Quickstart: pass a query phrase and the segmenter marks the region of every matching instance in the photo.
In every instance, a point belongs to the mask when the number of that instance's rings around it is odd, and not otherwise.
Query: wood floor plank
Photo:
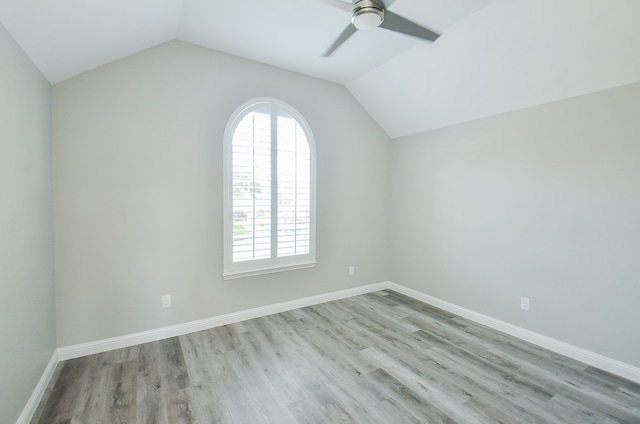
[[[124,362],[117,362],[112,365],[109,379],[110,379],[106,395],[110,400],[105,411],[105,422],[117,424],[134,423],[136,418],[137,392],[137,380],[138,366],[137,361],[131,360]]]
[[[188,424],[197,423],[201,421],[199,417],[199,410],[194,409],[195,405],[194,398],[190,387],[179,389],[175,388],[172,390],[167,390],[165,393],[168,421],[171,423]]]
[[[236,345],[233,335],[230,331],[230,326],[227,325],[207,330],[211,335],[211,338],[215,340],[217,344],[221,344],[225,351],[232,351],[235,349]]]
[[[443,398],[442,402],[446,404],[450,403],[454,409],[459,405],[464,403],[473,396],[469,391],[469,384],[456,379],[454,374],[426,354],[427,350],[414,355],[388,346],[381,346],[368,349],[364,352],[376,361],[379,367],[401,379],[409,386],[414,386],[419,390],[428,390]]]
[[[602,414],[590,408],[589,405],[579,403],[561,394],[557,394],[548,405],[548,408],[556,414],[563,423],[586,423],[610,424],[624,422]]]
[[[491,368],[484,369],[477,367],[465,367],[458,357],[434,346],[429,352],[438,362],[446,364],[458,379],[465,379],[468,384],[467,388],[477,402],[485,404],[491,404],[494,408],[497,404],[506,414],[518,419],[518,422],[557,422],[557,417],[547,411],[546,406],[548,401],[552,398],[552,394],[540,387],[524,379],[517,380],[510,375],[494,372]],[[454,370],[463,370],[461,374]]]
[[[77,424],[85,422],[86,417],[99,417],[103,420],[106,415],[106,411],[110,402],[111,398],[105,395],[105,392],[101,390],[84,390],[82,394],[78,399],[78,405],[71,420],[71,424]],[[91,386],[103,388],[109,387],[111,379],[111,366],[91,360],[89,366],[87,377],[87,382],[90,382]]]
[[[336,325],[336,319],[340,319],[340,323],[344,323],[344,319],[338,318],[340,314],[335,312],[341,310],[337,308],[333,308],[323,305],[319,305],[304,309],[308,315],[349,345],[352,349],[361,350],[370,347],[370,341],[362,337],[358,331],[362,328],[355,329],[347,325]]]
[[[259,401],[254,401],[254,413],[260,416],[262,421],[269,423],[279,421],[284,423],[295,422],[278,391],[276,391],[264,372],[264,368],[272,365],[278,361],[278,357],[261,343],[257,333],[261,330],[255,326],[255,321],[251,321],[247,326],[248,331],[238,336],[245,339],[243,349],[237,353],[241,365],[237,368],[243,371],[238,375],[251,398]],[[252,421],[257,423],[257,418]]]
[[[469,349],[468,345],[458,345],[435,335],[430,340],[434,343],[434,347],[428,351],[428,355],[441,364],[448,364],[449,369],[464,368],[466,376],[476,381],[492,381],[495,389],[501,391],[506,397],[511,391],[529,399],[538,399],[545,402],[552,398],[554,394],[542,385],[521,377],[510,369],[502,368],[501,363],[497,364],[485,358],[480,347]],[[429,335],[421,329],[418,333],[429,338]]]
[[[407,409],[403,407],[394,399],[390,397],[377,405],[374,406],[373,412],[380,422],[385,423],[421,424],[424,422],[415,416]]]
[[[264,423],[458,423],[465,424],[506,423],[555,423],[570,424],[601,423],[640,424],[640,385],[573,360],[392,291],[384,290],[161,340],[62,362],[58,366],[31,423],[37,424],[116,423],[168,424],[183,423],[259,424]]]
[[[221,423],[242,423],[239,416],[244,408],[249,407],[245,404],[250,400],[245,401],[245,390],[243,383],[238,374],[236,352],[234,350],[219,354],[209,356],[209,363],[215,363],[215,368],[225,372],[215,374],[211,389],[212,397],[203,409],[202,417],[210,416],[212,422]]]
[[[173,337],[159,341],[160,357],[160,361],[165,373],[166,379],[170,389],[182,389],[190,386],[190,381],[187,369],[186,369],[184,357],[179,338],[177,337]]]
[[[601,388],[604,392],[617,391],[625,392],[627,396],[634,398],[633,405],[640,407],[640,387],[632,382],[621,378],[605,371],[589,366],[583,372],[584,377],[590,382],[593,382],[594,386],[602,387]]]
[[[376,404],[385,400],[388,396],[383,393],[377,385],[371,385],[367,376],[368,370],[373,370],[371,361],[366,357],[357,352],[357,356],[350,358],[345,355],[338,355],[334,356],[328,362],[326,352],[316,350],[309,356],[308,360],[312,363],[311,370],[322,369],[322,378],[327,380],[334,388],[334,392],[339,395],[348,408],[354,405],[359,405],[355,407],[360,409],[360,405],[369,405]],[[358,369],[358,362],[362,362],[367,364],[366,368]]]
[[[293,374],[304,391],[305,395],[303,399],[293,404],[292,412],[298,422],[310,422],[306,417],[310,410],[315,414],[319,413],[322,417],[319,422],[342,423],[349,423],[356,422],[356,419],[350,412],[344,404],[343,399],[335,392],[334,387],[321,369],[316,369],[309,368]]]
[[[457,317],[455,314],[422,302],[402,294],[390,290],[386,290],[387,294],[390,298],[395,299],[401,304],[412,309],[416,312],[436,317],[445,321],[453,319]]]
[[[479,422],[476,415],[464,404],[474,396],[467,391],[467,387],[460,386],[449,376],[441,372],[436,372],[430,369],[428,374],[410,365],[405,361],[382,351],[378,348],[367,349],[367,353],[375,357],[380,365],[377,371],[379,376],[380,370],[393,377],[393,379],[417,394],[422,399],[438,406],[440,412],[449,419],[458,422]],[[397,395],[392,393],[393,398],[403,402]],[[413,409],[409,409],[414,413]]]
[[[615,398],[623,403],[632,407],[636,409],[640,409],[640,397],[632,388],[631,391],[628,387],[624,386],[615,390],[614,393]]]
[[[489,396],[476,396],[465,404],[469,408],[473,409],[476,414],[480,417],[477,422],[498,423],[505,423],[503,424],[514,423],[541,424],[549,422],[558,422],[556,421],[546,421],[539,417],[534,416],[530,416],[516,406],[505,404],[501,402],[496,402],[494,397]]]
[[[398,379],[383,369],[378,369],[368,374],[376,384],[386,388],[394,394],[393,398],[403,405],[420,419],[424,422],[435,423],[445,423],[452,424],[456,422],[440,410],[440,408],[432,403],[427,399],[417,393]]]
[[[168,422],[166,403],[162,390],[163,381],[162,376],[162,372],[159,361],[160,353],[158,341],[139,345],[138,355],[137,394],[136,423],[143,424],[167,424]]]
[[[195,408],[197,407],[192,396],[191,385],[180,342],[178,336],[158,341],[160,351],[159,360],[162,378],[162,389],[166,405],[168,420],[171,423],[181,423],[188,424],[195,423],[199,421],[198,413]]]
[[[53,389],[45,407],[39,419],[38,423],[61,423],[66,421],[70,421],[78,405],[78,401],[85,388],[87,380],[86,376],[90,367],[91,357],[78,358],[78,359],[61,363],[57,366],[63,367],[55,381],[49,382],[53,385]]]
[[[359,376],[370,371],[372,368],[369,362],[360,358],[358,354],[359,350],[351,347],[349,343],[337,335],[337,333],[321,325],[319,325],[303,335],[311,347],[315,349],[316,353],[320,355],[325,363],[330,362],[341,365],[342,372],[355,376]]]

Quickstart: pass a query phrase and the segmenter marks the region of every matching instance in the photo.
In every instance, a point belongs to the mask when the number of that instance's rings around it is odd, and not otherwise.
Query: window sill
[[[245,271],[231,272],[223,273],[223,280],[228,280],[256,276],[289,271],[316,267],[317,262],[313,261],[314,262],[299,263],[299,264],[284,266],[270,267]]]

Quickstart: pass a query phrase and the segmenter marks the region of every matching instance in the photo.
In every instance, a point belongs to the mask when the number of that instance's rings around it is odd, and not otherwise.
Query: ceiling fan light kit
[[[354,8],[351,19],[352,24],[359,30],[366,30],[375,28],[380,26],[384,20],[384,9],[375,2],[370,0],[360,0],[354,3]]]

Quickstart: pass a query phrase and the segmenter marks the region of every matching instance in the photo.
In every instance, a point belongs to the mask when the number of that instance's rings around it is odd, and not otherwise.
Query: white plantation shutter
[[[233,260],[235,262],[265,258],[269,258],[271,254],[271,143],[270,117],[267,109],[266,113],[257,111],[246,115],[238,125],[233,135],[232,148],[232,177],[233,189],[232,200],[233,222],[232,232]]]
[[[310,130],[300,115],[287,105],[275,100],[265,99],[252,102],[238,110],[231,118],[225,134],[225,279],[311,266],[315,265],[315,203],[314,194],[315,188],[314,145]]]
[[[278,257],[309,253],[310,242],[311,176],[309,143],[303,130],[295,119],[286,115],[278,115],[278,208],[277,212],[278,220],[277,236],[278,240],[278,248],[277,253]]]

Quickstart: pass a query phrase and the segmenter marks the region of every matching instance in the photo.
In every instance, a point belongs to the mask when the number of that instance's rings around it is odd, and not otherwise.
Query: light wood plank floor
[[[640,423],[640,385],[633,383],[521,341],[391,291],[382,291],[141,345],[61,362],[32,421],[41,423],[375,423]]]

